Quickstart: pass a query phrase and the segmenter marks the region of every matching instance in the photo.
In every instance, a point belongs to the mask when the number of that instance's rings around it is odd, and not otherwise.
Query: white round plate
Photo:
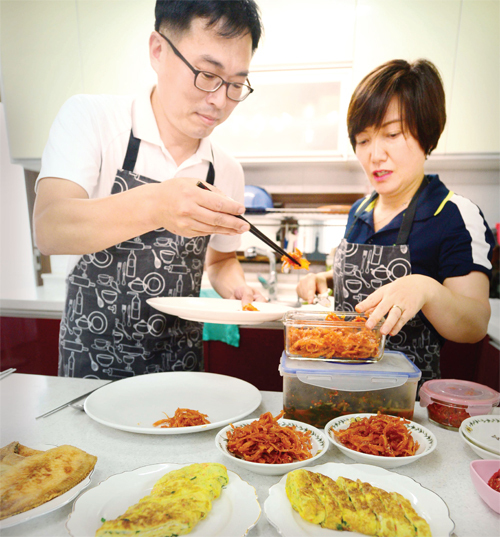
[[[150,493],[156,481],[168,472],[186,466],[187,464],[162,463],[143,467],[131,471],[113,475],[79,497],[75,503],[66,523],[66,529],[72,537],[92,537],[102,525],[102,519],[108,520],[115,519],[142,498]],[[202,537],[213,537],[224,535],[237,537],[246,535],[251,528],[256,525],[261,513],[261,509],[257,499],[255,488],[244,481],[235,473],[228,471],[229,483],[222,490],[220,497],[212,502],[212,509],[205,518],[195,526],[190,535]]]
[[[500,416],[494,415],[483,415],[481,416],[475,416],[465,419],[461,424],[460,429],[467,438],[469,440],[484,450],[488,451],[495,455],[500,456]]]
[[[494,453],[483,449],[468,439],[464,434],[460,427],[459,432],[460,436],[464,442],[466,444],[481,458],[487,460],[500,460],[500,455],[497,455]]]
[[[165,313],[177,316],[183,319],[200,322],[205,322],[219,324],[252,325],[281,319],[286,312],[291,308],[280,304],[261,302],[256,302],[252,304],[260,311],[242,311],[241,300],[234,300],[214,298],[190,297],[159,297],[146,300],[149,305]]]
[[[434,434],[429,430],[415,422],[409,421],[406,426],[414,439],[420,446],[414,456],[398,457],[390,457],[378,456],[355,451],[343,445],[333,434],[333,430],[337,431],[348,428],[353,419],[359,419],[377,415],[372,413],[353,414],[337,417],[326,424],[325,429],[328,438],[332,444],[348,457],[359,463],[370,464],[389,469],[406,465],[416,461],[434,451],[437,445],[437,440]]]
[[[445,537],[450,535],[453,531],[455,526],[449,515],[449,509],[440,496],[430,490],[423,487],[417,482],[410,478],[375,466],[360,464],[349,464],[327,463],[322,465],[307,468],[308,471],[318,472],[335,480],[341,476],[354,480],[358,479],[389,492],[398,492],[407,498],[419,515],[423,517],[429,524],[433,536]],[[331,536],[335,533],[345,535],[347,533],[323,528],[302,519],[298,513],[293,510],[285,491],[286,475],[279,482],[270,488],[269,496],[265,502],[264,509],[267,518],[283,537],[312,536],[322,537]],[[349,537],[361,537],[360,533],[348,532]]]
[[[83,490],[90,484],[92,475],[94,473],[95,467],[88,476],[74,487],[65,493],[39,506],[19,514],[7,518],[0,521],[0,531],[54,511],[62,507],[70,502]],[[56,447],[55,445],[30,445],[31,448],[43,451]]]
[[[229,376],[204,372],[187,372],[183,371],[149,374],[125,379],[108,384],[94,392],[86,399],[84,408],[89,417],[102,424],[113,428],[136,433],[164,435],[194,433],[224,426],[248,415],[260,405],[262,397],[258,389],[248,382]],[[189,427],[171,428],[154,427],[153,423],[168,416],[172,417],[177,408],[186,408],[206,414],[210,424]]]
[[[237,457],[227,449],[227,433],[232,427],[230,425],[219,431],[215,439],[215,444],[219,451],[229,459],[237,466],[255,473],[265,475],[281,475],[293,470],[310,464],[316,461],[327,452],[329,445],[325,434],[316,428],[308,424],[293,420],[283,419],[279,419],[278,422],[281,426],[295,426],[300,432],[311,431],[312,454],[312,458],[291,463],[281,464],[267,464],[251,462]],[[254,419],[237,422],[232,425],[237,428],[247,425],[258,420]]]

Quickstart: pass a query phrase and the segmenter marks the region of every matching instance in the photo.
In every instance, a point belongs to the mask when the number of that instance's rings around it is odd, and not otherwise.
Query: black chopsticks
[[[268,237],[241,215],[233,215],[249,224],[250,226],[250,232],[255,236],[261,240],[275,251],[282,256],[286,256],[289,260],[300,267],[301,266],[300,262],[295,259],[283,249],[275,243]],[[200,181],[197,184],[197,186],[203,189],[211,191],[209,188]]]

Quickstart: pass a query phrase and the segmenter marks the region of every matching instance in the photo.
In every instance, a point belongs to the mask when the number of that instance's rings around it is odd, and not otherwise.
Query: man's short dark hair
[[[412,63],[400,59],[387,62],[370,72],[359,84],[352,95],[347,116],[348,133],[352,147],[356,149],[356,136],[368,127],[380,128],[389,105],[393,98],[397,99],[403,127],[418,141],[425,154],[429,155],[436,147],[446,122],[445,95],[441,77],[435,65],[428,60],[420,59]]]
[[[158,31],[166,29],[173,34],[181,34],[189,29],[193,19],[199,17],[207,20],[207,27],[214,27],[220,23],[217,29],[218,34],[227,38],[234,38],[250,33],[252,40],[252,53],[256,50],[263,31],[259,8],[254,0],[157,0],[155,10],[155,30]]]

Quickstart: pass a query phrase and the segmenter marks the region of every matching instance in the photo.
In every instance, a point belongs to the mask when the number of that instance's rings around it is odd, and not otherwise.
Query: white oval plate
[[[62,507],[70,502],[83,490],[90,484],[95,468],[95,465],[94,468],[89,475],[74,487],[65,493],[39,506],[19,514],[7,518],[0,521],[0,530],[3,530],[9,527],[14,526],[40,516],[44,515]],[[56,447],[55,445],[30,445],[31,448],[43,451]]]
[[[335,480],[341,476],[354,480],[358,479],[389,492],[398,492],[407,498],[419,515],[423,517],[429,524],[433,536],[443,537],[448,536],[453,532],[455,526],[449,515],[449,510],[446,504],[440,496],[408,477],[372,465],[327,463],[322,465],[307,468],[307,470],[320,473]],[[285,487],[286,481],[286,475],[279,482],[270,488],[269,496],[264,505],[264,510],[267,518],[283,537],[311,536],[325,537],[334,533],[345,535],[347,533],[323,528],[302,519],[298,513],[294,511],[286,495]],[[349,537],[362,537],[360,533],[348,532]]]
[[[89,417],[106,426],[130,432],[145,434],[170,435],[194,433],[224,426],[248,415],[260,405],[262,398],[260,391],[250,383],[230,376],[204,372],[187,372],[183,371],[149,374],[125,379],[108,384],[94,392],[86,399],[84,408]],[[188,408],[206,414],[210,424],[189,427],[171,428],[153,427],[153,423],[168,416],[172,417],[177,408]]]
[[[200,322],[205,322],[219,324],[252,325],[281,319],[291,307],[274,303],[258,302],[252,303],[260,311],[242,311],[241,300],[234,300],[214,298],[192,297],[159,297],[146,300],[148,304],[158,310],[168,314],[175,315],[183,319]]]
[[[378,456],[355,451],[343,445],[333,434],[333,430],[340,430],[348,428],[353,419],[359,419],[377,415],[372,413],[363,413],[359,414],[352,414],[338,417],[328,422],[325,427],[325,431],[331,443],[348,457],[357,462],[367,464],[371,464],[388,469],[403,466],[411,463],[431,453],[437,447],[437,440],[434,434],[430,430],[410,420],[406,425],[414,440],[421,445],[414,456],[398,457],[390,457]]]
[[[257,463],[238,458],[227,449],[227,432],[231,429],[231,425],[227,426],[218,433],[215,439],[215,444],[219,451],[231,460],[235,465],[247,470],[263,475],[281,475],[298,468],[303,467],[317,460],[327,452],[329,445],[327,437],[323,432],[308,424],[293,420],[283,419],[279,419],[278,422],[281,426],[294,426],[302,432],[311,431],[312,454],[312,458],[291,463],[281,464],[269,464]],[[258,420],[251,419],[234,423],[235,428],[241,427]]]
[[[494,453],[483,449],[468,439],[464,434],[460,427],[459,432],[460,436],[466,445],[467,445],[481,458],[487,460],[493,459],[494,460],[500,460],[500,455],[497,455]]]
[[[75,503],[66,523],[66,529],[72,537],[88,537],[94,535],[104,519],[109,520],[117,518],[140,499],[150,493],[156,481],[168,472],[186,466],[187,464],[162,463],[143,467],[131,471],[113,475],[79,497]],[[246,535],[250,529],[256,525],[261,513],[261,509],[257,499],[255,488],[244,481],[235,473],[228,471],[229,483],[222,490],[220,497],[212,502],[212,509],[205,519],[199,522],[189,535],[203,537],[216,537],[223,535],[238,537]]]
[[[481,416],[475,416],[465,419],[461,424],[460,429],[467,438],[469,440],[481,448],[494,454],[495,455],[500,456],[500,416],[492,415],[483,415]]]

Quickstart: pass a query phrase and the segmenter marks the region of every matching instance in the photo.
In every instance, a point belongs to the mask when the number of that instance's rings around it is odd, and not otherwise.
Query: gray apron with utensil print
[[[184,238],[160,228],[96,253],[83,255],[69,276],[67,282],[67,296],[60,329],[59,348],[59,376],[110,379],[114,380],[147,373],[180,370],[203,370],[203,357],[202,324],[184,320],[158,311],[147,304],[147,299],[156,297],[199,296],[205,256],[209,237]],[[131,134],[123,167],[117,171],[111,194],[116,194],[144,184],[158,182],[133,172],[141,141]],[[215,176],[213,166],[210,161],[206,181],[213,185]]]
[[[418,197],[428,182],[424,179],[421,186],[413,198],[404,214],[402,223],[395,246],[349,243],[348,238],[359,216],[356,217],[336,251],[334,263],[333,275],[335,306],[335,310],[355,311],[355,306],[380,287],[397,279],[411,274],[411,263],[408,239],[414,219]],[[421,385],[424,381],[440,377],[440,350],[442,345],[439,336],[425,325],[418,313],[407,322],[397,335],[388,337],[386,343],[388,349],[402,352],[419,367],[422,372]],[[377,197],[376,192],[358,209],[357,216]]]

